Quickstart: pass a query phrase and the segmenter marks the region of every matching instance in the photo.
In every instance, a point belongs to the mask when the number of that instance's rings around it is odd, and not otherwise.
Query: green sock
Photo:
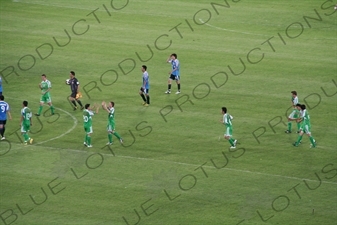
[[[27,142],[30,138],[28,134],[26,133],[23,134],[24,138],[24,141]]]
[[[53,115],[54,113],[54,109],[53,105],[50,106],[51,112]]]
[[[40,105],[38,111],[39,116],[40,115],[42,111],[43,107],[43,106]]]
[[[291,131],[292,129],[292,122],[290,120],[288,123],[288,131]]]
[[[234,145],[235,138],[234,140],[231,136],[230,139],[233,143]]]
[[[85,143],[87,143],[87,137],[88,137],[86,133],[84,140]]]
[[[115,136],[120,140],[121,139],[120,135],[116,132],[114,132],[113,135]]]
[[[110,133],[108,133],[108,137],[109,143],[113,143],[112,136],[112,134]]]
[[[234,144],[232,140],[232,138],[231,138],[228,140],[232,147],[233,145],[234,147]]]
[[[91,136],[89,136],[88,135],[87,140],[88,145],[91,145]]]
[[[300,123],[297,123],[297,128],[299,132],[300,129]]]
[[[311,144],[315,147],[316,147],[314,138],[311,136],[309,137]]]
[[[295,142],[296,146],[298,146],[302,138],[301,134],[300,136],[299,134],[297,142],[296,143]]]

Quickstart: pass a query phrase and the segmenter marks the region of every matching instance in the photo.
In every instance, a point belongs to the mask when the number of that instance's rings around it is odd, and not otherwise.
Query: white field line
[[[55,106],[55,109],[57,109],[69,115],[74,120],[74,124],[73,125],[69,130],[62,134],[56,137],[49,139],[48,140],[37,143],[35,144],[38,145],[54,140],[62,137],[69,133],[73,130],[74,130],[78,123],[78,120],[72,115],[68,112],[60,108],[56,108]]]
[[[96,9],[91,8],[87,8],[75,7],[62,5],[50,4],[41,3],[33,2],[26,2],[22,0],[13,0],[13,2],[21,3],[25,4],[38,5],[52,7],[64,8],[75,9],[84,10],[93,11]],[[99,11],[106,11],[102,9],[98,9],[100,10],[96,10]]]
[[[213,28],[226,31],[238,33],[250,35],[264,36],[268,36],[266,35],[260,34],[256,34],[252,33],[244,32],[234,30],[226,29],[227,28],[222,28],[212,25],[208,23],[206,23],[201,19],[199,19],[199,21],[208,26]]]
[[[238,172],[245,173],[255,174],[265,176],[276,177],[290,179],[296,180],[303,181],[303,180],[311,182],[320,182],[317,180],[313,180],[305,178],[303,178],[288,176],[258,172],[254,171],[244,170],[229,168],[226,167],[221,169],[217,169],[213,166],[209,166],[205,165],[202,167],[209,168],[219,170],[226,170]],[[186,166],[197,167],[195,168],[202,166],[200,165],[187,163],[179,162],[164,160],[147,158],[128,156],[117,155],[113,156],[112,154],[100,153],[101,155],[106,156],[121,158],[136,160],[140,160],[158,162],[158,163],[162,162],[172,164],[182,165]],[[99,152],[89,152],[81,150],[73,149],[56,148],[54,147],[42,146],[40,147],[51,149],[59,150],[63,150],[80,153],[84,153],[86,154],[90,153],[94,154]],[[337,182],[324,181],[320,181],[323,183],[337,185]],[[35,145],[28,145],[32,147]]]
[[[74,124],[69,130],[62,134],[56,137],[49,139],[48,140],[37,143],[34,144],[37,145],[45,143],[62,137],[69,133],[73,130],[74,130],[78,123],[78,121],[73,115],[66,111],[60,108],[55,107],[55,109],[57,109],[69,115],[74,120]],[[19,100],[18,98],[6,97],[6,98]],[[2,152],[1,150],[0,153]]]

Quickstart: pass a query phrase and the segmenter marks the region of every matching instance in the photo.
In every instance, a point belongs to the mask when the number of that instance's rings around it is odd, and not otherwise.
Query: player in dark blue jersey
[[[173,53],[173,55],[172,53],[168,59],[167,58],[167,63],[171,63],[172,67],[172,69],[169,73],[170,75],[168,81],[168,90],[164,93],[169,94],[171,93],[171,86],[172,80],[175,80],[177,84],[178,90],[176,93],[176,94],[180,94],[180,64],[178,59],[177,58],[177,54]]]
[[[143,103],[144,106],[149,106],[150,102],[149,90],[150,86],[149,81],[149,75],[147,71],[147,67],[146,65],[142,65],[141,70],[143,72],[142,79],[142,86],[139,93],[142,98],[144,102]]]
[[[4,96],[2,95],[0,95],[0,130],[1,140],[5,140],[5,136],[4,135],[5,131],[5,127],[7,119],[7,114],[10,121],[12,118],[10,112],[10,108],[8,103],[4,101]]]
[[[85,109],[84,108],[79,98],[82,97],[79,91],[79,87],[80,85],[79,81],[75,77],[75,73],[74,71],[70,71],[70,78],[69,83],[71,90],[71,96],[70,94],[69,99],[75,108],[72,109],[77,110],[77,106],[76,102],[81,106],[81,110]]]

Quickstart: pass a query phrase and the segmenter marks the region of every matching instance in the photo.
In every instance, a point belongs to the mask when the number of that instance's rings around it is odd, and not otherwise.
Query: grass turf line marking
[[[69,133],[76,128],[77,124],[78,124],[78,120],[72,115],[68,112],[60,108],[56,108],[55,106],[55,109],[57,109],[69,115],[74,120],[74,124],[69,130],[62,134],[56,137],[49,139],[45,141],[39,142],[34,145],[37,145],[42,144],[48,142],[62,137]]]
[[[74,124],[72,128],[69,129],[69,130],[62,134],[56,137],[49,139],[48,140],[36,143],[33,145],[39,145],[56,139],[60,138],[69,133],[76,128],[76,127],[78,123],[78,121],[73,115],[66,111],[60,108],[55,107],[55,109],[57,109],[69,115],[74,120]],[[7,97],[7,98],[12,99],[19,100],[18,98]]]
[[[222,168],[225,170],[233,171],[237,172],[254,174],[266,176],[276,177],[290,179],[303,181],[303,180],[311,182],[318,182],[320,181],[303,178],[288,176],[273,174],[264,173],[246,170],[235,169],[231,168]],[[187,166],[199,167],[200,165],[193,164],[187,163],[179,162],[164,160],[147,158],[128,156],[119,156],[121,155],[112,156],[111,154],[99,153],[105,156],[115,157],[120,158],[142,160],[148,161],[161,162],[175,164]],[[53,149],[58,150],[63,150],[75,152],[80,153],[84,153],[88,154],[88,152],[86,151],[74,149],[68,149],[52,147],[47,146],[43,146],[43,148]],[[337,185],[337,182],[321,181],[323,183]],[[204,165],[203,167],[215,169],[215,167],[213,166],[208,166]],[[30,149],[33,150],[37,150],[35,149]]]
[[[228,29],[222,28],[212,25],[208,23],[206,23],[201,19],[199,19],[199,21],[208,26],[213,28],[226,31],[238,33],[250,35],[265,36],[266,36],[268,35],[258,34],[251,33],[238,31]]]

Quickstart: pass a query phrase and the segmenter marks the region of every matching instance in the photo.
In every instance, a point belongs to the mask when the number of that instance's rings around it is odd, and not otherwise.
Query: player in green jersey
[[[302,137],[305,132],[308,136],[311,143],[310,148],[315,148],[316,146],[316,142],[314,138],[312,137],[311,133],[311,129],[310,116],[307,110],[306,111],[306,107],[303,103],[303,105],[297,104],[298,109],[301,109],[301,115],[299,119],[298,120],[299,123],[301,123],[301,126],[299,134],[298,139],[293,145],[297,147],[301,142]]]
[[[24,139],[24,143],[26,146],[28,141],[31,145],[33,143],[33,139],[29,137],[28,133],[30,130],[30,126],[32,126],[32,119],[31,121],[32,114],[31,110],[28,107],[28,103],[27,101],[23,101],[23,107],[21,111],[21,117],[20,121],[21,129],[21,134],[23,135]]]
[[[115,106],[114,102],[110,101],[107,107],[106,102],[103,101],[102,103],[102,107],[106,112],[107,110],[108,116],[108,122],[107,127],[108,137],[108,141],[107,145],[111,145],[113,144],[112,135],[116,136],[119,140],[121,144],[123,143],[123,139],[121,137],[115,130],[115,117],[114,112],[115,114],[114,104]]]
[[[291,101],[292,107],[293,109],[291,113],[288,117],[288,129],[284,132],[287,133],[291,133],[292,131],[292,121],[297,121],[298,118],[300,118],[300,114],[299,111],[296,106],[299,102],[296,91],[291,91],[292,97],[291,96]],[[297,133],[299,133],[300,127],[300,123],[297,122],[297,129],[298,129]]]
[[[222,123],[226,126],[226,131],[224,135],[224,138],[228,140],[231,146],[229,147],[232,148],[236,148],[237,140],[232,138],[232,129],[233,131],[232,123],[233,117],[229,114],[227,113],[227,109],[226,107],[222,107],[222,111],[221,112],[223,115],[223,119],[219,121]]]
[[[85,133],[86,133],[84,141],[84,145],[88,147],[92,147],[91,142],[91,134],[93,133],[92,122],[92,117],[93,115],[98,113],[99,109],[100,108],[95,105],[92,107],[90,107],[90,104],[86,104],[83,111],[84,129]]]
[[[52,104],[50,92],[51,88],[51,82],[48,80],[47,79],[45,74],[42,74],[41,77],[42,80],[40,84],[39,83],[39,87],[41,90],[40,107],[39,105],[38,113],[34,115],[39,116],[40,116],[41,113],[43,108],[44,103],[47,103],[50,107],[52,116],[53,114],[54,116],[54,108]]]

